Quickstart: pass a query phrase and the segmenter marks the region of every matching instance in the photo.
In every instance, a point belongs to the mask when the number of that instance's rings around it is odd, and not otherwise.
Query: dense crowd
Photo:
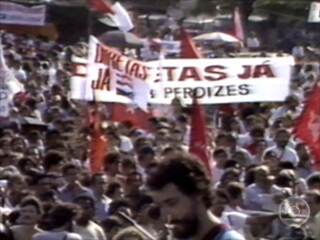
[[[318,78],[319,67],[317,63],[311,62],[306,48],[299,44],[292,49],[293,55],[302,63],[297,65],[292,74],[291,93],[283,103],[251,103],[220,105],[207,107],[207,120],[212,156],[212,172],[208,174],[196,158],[188,153],[190,134],[190,107],[184,106],[178,99],[166,108],[166,115],[150,119],[151,128],[149,132],[136,128],[129,122],[116,123],[109,120],[107,104],[100,104],[100,112],[104,118],[101,127],[109,142],[109,148],[104,159],[104,172],[91,174],[89,160],[90,128],[87,123],[87,103],[74,101],[69,98],[69,84],[72,73],[71,54],[86,51],[86,45],[82,43],[72,46],[67,46],[48,40],[7,33],[3,33],[2,41],[6,63],[15,76],[24,86],[24,91],[15,95],[11,102],[9,118],[1,119],[0,142],[0,199],[1,239],[28,240],[52,240],[197,239],[249,240],[260,239],[299,239],[299,230],[303,229],[310,239],[320,239],[320,174],[312,169],[314,160],[308,148],[292,134],[296,119],[300,116],[304,103]],[[286,199],[293,196],[305,200],[310,208],[310,216],[302,227],[298,223],[286,224],[279,219],[278,206]],[[249,51],[261,49],[259,40],[253,33],[248,40]],[[176,37],[165,31],[163,38],[172,39]],[[213,57],[220,56],[221,50],[212,48],[220,53],[211,52]]]

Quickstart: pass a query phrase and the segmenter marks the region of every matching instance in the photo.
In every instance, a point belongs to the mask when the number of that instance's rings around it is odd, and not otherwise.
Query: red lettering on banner
[[[214,65],[212,66],[208,66],[205,68],[205,72],[213,75],[208,75],[204,76],[205,79],[209,81],[215,81],[222,80],[227,78],[227,74],[224,72],[218,70],[224,70],[225,68],[224,66]]]
[[[251,76],[251,66],[249,65],[244,65],[243,68],[244,68],[244,72],[242,74],[238,74],[238,78],[243,79],[249,79]]]
[[[184,67],[181,74],[179,80],[177,81],[184,81],[189,79],[190,80],[201,81],[202,79],[200,78],[202,78],[198,71],[199,70],[195,67]]]
[[[240,79],[259,78],[264,77],[262,76],[269,78],[274,78],[275,76],[275,75],[272,70],[270,65],[264,64],[263,65],[259,65],[255,66],[245,65],[243,66],[244,70],[245,71],[241,74],[237,74]]]
[[[168,81],[173,81],[175,76],[175,70],[178,68],[176,67],[162,67],[161,71],[162,70],[166,72],[167,80]]]
[[[138,62],[133,62],[131,61],[127,63],[126,68],[127,72],[126,73],[130,76],[134,78],[137,78],[142,80],[146,80],[148,76],[147,71],[147,66],[144,66]]]
[[[91,87],[95,90],[103,90],[110,91],[110,71],[109,69],[105,69],[105,70],[100,69],[97,81],[92,81]]]
[[[262,65],[257,65],[254,69],[253,74],[253,78],[259,78],[263,76],[267,77],[268,78],[274,78],[275,76],[270,66],[271,65],[264,64]]]

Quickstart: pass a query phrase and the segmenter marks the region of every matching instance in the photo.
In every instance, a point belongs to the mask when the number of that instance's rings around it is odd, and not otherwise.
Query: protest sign
[[[22,5],[10,2],[0,2],[0,23],[3,24],[29,25],[32,26],[43,26],[45,25],[46,15],[46,6],[44,5],[40,5],[29,7]]]
[[[256,102],[283,101],[289,93],[291,71],[294,61],[292,57],[252,58],[206,59],[169,59],[147,62],[143,62],[126,57],[116,50],[103,45],[96,39],[92,38],[90,42],[89,58],[87,64],[78,64],[71,84],[72,98],[77,99],[102,101],[107,102],[135,103],[146,107],[147,103],[162,104],[170,104],[173,99],[178,97],[187,104],[191,104],[194,93],[201,104]]]

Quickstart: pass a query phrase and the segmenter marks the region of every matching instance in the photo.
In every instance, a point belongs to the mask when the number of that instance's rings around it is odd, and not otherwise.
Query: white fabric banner
[[[75,73],[71,80],[71,98],[92,101],[131,103],[135,103],[142,109],[147,110],[147,105],[150,91],[149,86],[146,81],[147,79],[147,65],[144,63],[137,60],[128,58],[116,50],[103,45],[95,38],[91,36],[89,46],[89,55],[87,65],[80,60],[76,60],[75,69]]]
[[[29,7],[22,5],[14,3],[8,2],[0,2],[0,23],[3,24],[11,24],[24,25],[37,26],[41,26],[45,25],[46,15],[46,6],[44,5],[40,5]]]
[[[150,103],[170,104],[173,98],[179,97],[184,103],[189,104],[192,102],[192,93],[195,93],[200,102],[204,104],[230,103],[253,102],[283,101],[289,93],[291,68],[294,64],[294,59],[291,57],[281,57],[277,58],[240,58],[218,59],[194,59],[190,60],[186,59],[161,60],[161,79],[154,78],[147,80],[151,87],[151,94]],[[160,72],[156,71],[159,61],[149,63],[151,68],[160,77]]]
[[[73,99],[93,100],[109,102],[135,103],[139,106],[145,106],[149,103],[158,104],[170,104],[173,99],[178,97],[186,104],[191,104],[194,93],[201,104],[256,102],[283,101],[289,93],[291,68],[294,64],[294,57],[258,58],[201,59],[170,59],[148,62],[144,63],[136,60],[130,59],[111,48],[101,45],[96,38],[91,38],[90,45],[88,67],[82,63],[76,64],[76,70],[71,82],[71,95]]]
[[[312,2],[310,6],[310,8],[308,22],[320,22],[320,2]]]

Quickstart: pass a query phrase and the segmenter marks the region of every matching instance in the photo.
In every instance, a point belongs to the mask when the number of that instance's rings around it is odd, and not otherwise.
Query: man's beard
[[[197,218],[193,218],[193,219],[174,220],[170,221],[170,227],[174,237],[178,238],[179,239],[183,239],[188,238],[193,236],[197,233],[199,224],[199,222]]]

